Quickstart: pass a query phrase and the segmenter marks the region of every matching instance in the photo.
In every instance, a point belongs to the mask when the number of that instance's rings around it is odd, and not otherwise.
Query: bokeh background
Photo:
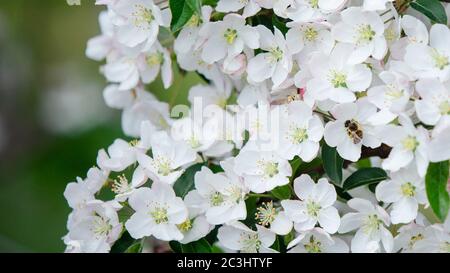
[[[0,0],[0,220],[0,252],[61,252],[65,248],[60,238],[66,234],[66,220],[70,210],[63,196],[63,192],[67,183],[74,181],[77,176],[85,176],[87,170],[94,165],[97,152],[100,148],[107,147],[116,137],[123,137],[120,126],[120,112],[108,109],[103,102],[102,91],[106,84],[103,76],[99,74],[99,64],[86,58],[84,53],[87,40],[100,32],[97,19],[102,7],[95,7],[92,0],[84,0],[82,6],[69,7],[64,0]],[[182,78],[178,75],[173,88],[163,91],[160,81],[149,87],[159,98],[172,104],[185,102],[188,88],[199,80],[191,74]]]

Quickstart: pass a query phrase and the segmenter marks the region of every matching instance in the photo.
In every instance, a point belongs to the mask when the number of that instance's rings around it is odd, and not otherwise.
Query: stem
[[[248,197],[266,198],[275,199],[271,194],[258,194],[252,193],[254,194],[248,194]]]

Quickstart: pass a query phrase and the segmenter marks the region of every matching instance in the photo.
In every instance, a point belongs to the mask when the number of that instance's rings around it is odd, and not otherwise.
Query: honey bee
[[[362,140],[363,136],[363,132],[360,127],[359,123],[353,120],[348,120],[345,122],[345,126],[347,130],[347,132],[349,136],[353,141],[354,144],[359,144]]]

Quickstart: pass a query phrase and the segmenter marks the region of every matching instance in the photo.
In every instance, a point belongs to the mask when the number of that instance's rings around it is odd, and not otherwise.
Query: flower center
[[[445,69],[450,63],[449,64],[449,59],[447,56],[440,54],[437,50],[433,50],[431,56],[434,62],[436,67],[441,70]]]
[[[135,5],[135,11],[131,14],[134,19],[134,25],[141,28],[148,27],[150,24],[154,19],[154,18],[152,10],[145,7],[142,5],[139,4]]]
[[[308,26],[304,31],[304,39],[309,42],[313,42],[317,39],[318,33],[318,31],[314,28],[310,26]]]
[[[220,206],[224,201],[224,197],[220,192],[216,192],[212,194],[210,198],[210,202],[212,206]]]
[[[172,168],[171,167],[171,163],[169,159],[163,156],[157,156],[155,160],[154,161],[153,160],[155,169],[157,169],[158,174],[164,176],[168,176],[171,172]]]
[[[347,76],[347,75],[341,72],[336,71],[332,71],[331,74],[330,79],[331,77],[331,83],[334,87],[335,88],[347,88],[347,82],[346,84]]]
[[[415,150],[419,144],[419,143],[415,137],[410,136],[401,141],[404,148],[405,149],[411,151],[415,151]]]
[[[268,178],[272,178],[278,174],[279,172],[278,167],[278,163],[271,161],[259,161],[258,164],[263,173],[264,177]]]
[[[319,204],[312,200],[309,200],[306,205],[307,212],[308,214],[309,215],[313,217],[317,217],[321,209],[321,206]]]
[[[257,233],[242,233],[239,241],[241,243],[242,247],[241,251],[245,253],[251,253],[256,252],[260,249],[261,245],[261,242]]]
[[[345,127],[347,131],[348,136],[352,139],[354,144],[357,144],[361,142],[364,135],[363,132],[361,125],[355,120],[347,120],[345,123]]]
[[[189,141],[187,141],[190,146],[192,149],[196,149],[200,147],[201,145],[200,141],[194,136],[192,136],[187,140]]]
[[[376,34],[376,32],[374,32],[371,26],[367,24],[363,24],[358,27],[357,32],[358,32],[357,41],[358,44],[365,44],[370,42],[371,41],[372,41]]]
[[[278,47],[274,47],[269,51],[271,54],[271,62],[275,63],[281,61],[283,57],[283,51]]]
[[[273,203],[271,200],[270,202],[264,203],[263,202],[262,206],[257,208],[257,212],[255,214],[255,218],[258,222],[261,225],[267,227],[274,221],[277,214],[277,210],[273,207]]]
[[[111,187],[112,187],[112,191],[117,194],[123,194],[128,192],[131,191],[127,178],[126,179],[125,175],[121,175],[117,177],[119,178],[115,180],[114,181]]]
[[[102,217],[98,215],[96,215],[93,220],[92,223],[92,231],[98,236],[107,236],[112,229],[112,225],[109,222],[109,220],[106,220]]]
[[[382,220],[379,219],[377,215],[373,214],[374,215],[368,215],[366,219],[364,220],[362,228],[363,232],[367,234],[367,235],[371,235],[374,232],[379,230],[382,223]]]
[[[225,32],[224,35],[226,41],[229,45],[233,44],[236,39],[238,35],[237,34],[237,30],[228,28]]]
[[[309,2],[312,8],[317,8],[315,9],[319,8],[318,2],[319,4],[319,0],[310,0]]]
[[[147,64],[151,67],[162,64],[162,63],[164,59],[163,53],[159,52],[155,52],[157,53],[150,54],[146,59]]]
[[[403,195],[407,197],[413,197],[415,195],[416,187],[409,182],[406,183],[401,185],[401,190]]]
[[[387,85],[387,89],[386,96],[390,98],[390,100],[398,99],[402,97],[403,95],[403,90],[401,90],[397,89],[394,85]]]
[[[424,237],[423,235],[419,233],[420,234],[415,235],[417,236],[412,236],[410,239],[409,244],[408,242],[409,248],[413,249],[412,248],[414,247],[415,243],[425,238]]]
[[[444,115],[450,114],[450,105],[449,101],[444,101],[439,104],[439,109],[441,114]]]
[[[201,19],[198,15],[198,14],[195,13],[189,20],[186,25],[189,27],[198,27],[201,23]]]
[[[290,139],[293,144],[300,144],[304,141],[308,139],[307,130],[303,128],[295,127],[290,130]]]
[[[150,212],[151,217],[152,217],[156,224],[161,224],[166,223],[169,221],[168,216],[167,209],[162,207],[156,207],[155,209]]]
[[[310,242],[304,245],[305,250],[309,253],[321,253],[322,251],[322,245],[320,241],[316,240],[317,239],[313,236],[310,237]]]
[[[178,225],[179,230],[183,232],[186,232],[192,229],[192,221],[189,219],[187,220],[181,224]]]

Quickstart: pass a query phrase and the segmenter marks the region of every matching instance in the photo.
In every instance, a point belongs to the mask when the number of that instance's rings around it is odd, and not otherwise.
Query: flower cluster
[[[107,149],[98,152],[97,166],[88,171],[87,178],[69,184],[64,194],[72,210],[67,225],[69,233],[63,238],[69,252],[109,252],[126,232],[140,245],[148,236],[178,246],[208,245],[210,250],[252,252],[450,252],[450,221],[448,216],[448,161],[450,157],[450,28],[412,15],[392,0],[219,0],[203,1],[97,0],[96,4],[105,6],[107,10],[100,14],[101,35],[88,41],[87,57],[104,62],[101,71],[109,82],[103,93],[107,106],[122,110],[122,127],[127,139],[118,139]],[[174,69],[200,74],[205,82],[190,88],[189,106],[170,107],[146,90],[148,84],[159,78],[167,90],[174,81]]]

